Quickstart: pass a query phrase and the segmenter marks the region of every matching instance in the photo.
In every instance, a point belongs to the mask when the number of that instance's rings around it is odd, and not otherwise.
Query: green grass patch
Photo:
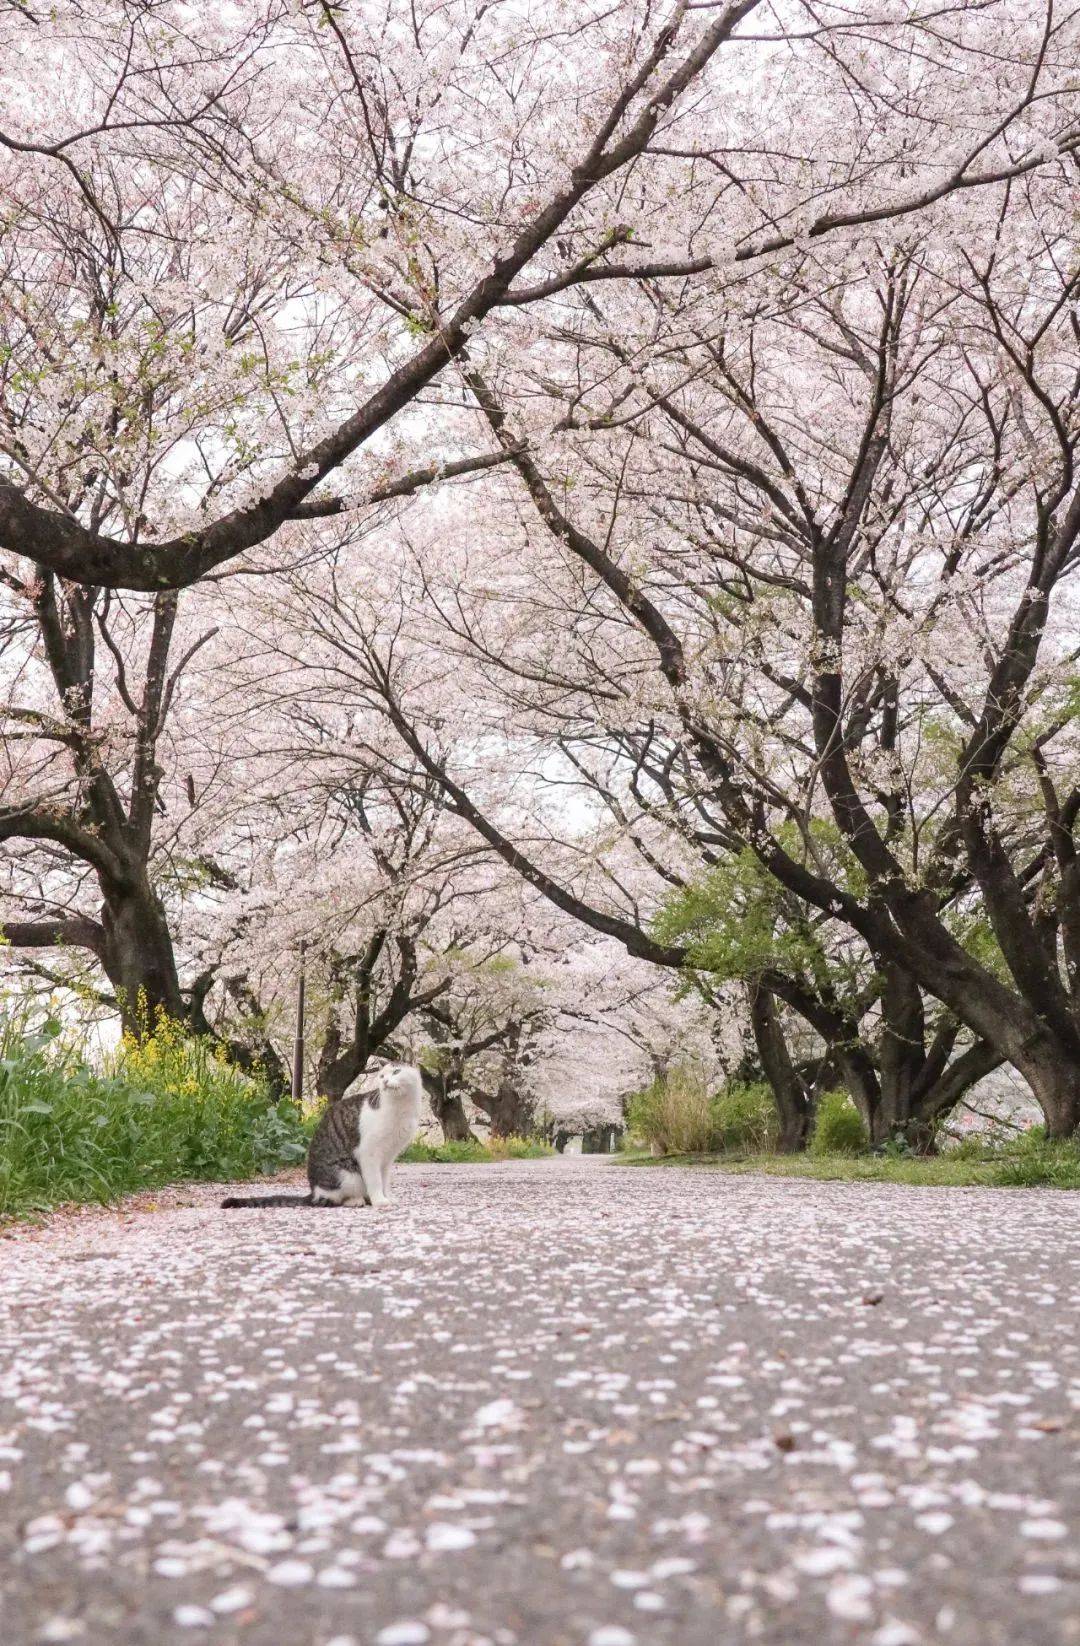
[[[1010,1147],[979,1152],[968,1147],[930,1157],[867,1154],[765,1155],[715,1155],[623,1156],[624,1163],[633,1166],[684,1166],[705,1167],[736,1174],[759,1174],[827,1180],[894,1183],[915,1186],[1049,1187],[1080,1190],[1080,1145],[1072,1143],[1048,1144],[1037,1138],[1020,1141]]]
[[[403,1162],[412,1163],[456,1164],[486,1163],[501,1160],[543,1158],[555,1153],[550,1145],[536,1140],[524,1138],[491,1139],[488,1144],[480,1141],[464,1142],[446,1142],[438,1144],[414,1143],[399,1157]]]
[[[51,1019],[37,1033],[10,1019],[0,1023],[0,1219],[28,1216],[71,1202],[109,1203],[125,1193],[180,1181],[246,1179],[299,1163],[306,1155],[308,1125],[289,1099],[275,1100],[264,1080],[233,1067],[210,1041],[185,1039],[178,1025],[163,1023],[142,1043],[126,1040],[101,1068],[92,1067],[80,1049],[65,1043],[59,1023]]]

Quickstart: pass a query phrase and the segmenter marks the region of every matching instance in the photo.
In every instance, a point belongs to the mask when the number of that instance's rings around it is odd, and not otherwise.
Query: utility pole
[[[299,950],[300,962],[297,992],[296,1023],[294,1045],[292,1077],[292,1098],[297,1104],[301,1103],[303,1094],[305,1038],[306,953],[306,940],[301,940]]]

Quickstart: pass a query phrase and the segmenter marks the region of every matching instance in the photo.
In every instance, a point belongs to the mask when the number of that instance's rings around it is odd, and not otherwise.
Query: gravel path
[[[490,1166],[401,1168],[394,1211],[217,1211],[218,1188],[175,1190],[118,1211],[67,1216],[0,1242],[0,1637],[5,1646],[55,1642],[296,1646],[708,1646],[727,1643],[1018,1646],[1080,1642],[1080,1204],[1055,1192],[920,1189],[747,1178],[566,1159]]]

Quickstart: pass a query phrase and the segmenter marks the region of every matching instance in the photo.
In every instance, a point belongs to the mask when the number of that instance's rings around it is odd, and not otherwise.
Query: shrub
[[[726,1156],[722,1168],[732,1172],[763,1172],[772,1175],[846,1182],[888,1183],[927,1187],[954,1187],[969,1186],[1023,1188],[1031,1187],[1080,1192],[1080,1146],[1064,1141],[1030,1150],[1011,1147],[977,1158],[948,1151],[936,1156],[896,1155],[869,1151],[859,1155],[781,1155],[770,1157]],[[663,1166],[665,1161],[643,1161],[639,1158],[631,1164]]]
[[[973,1133],[959,1137],[953,1137],[945,1133],[940,1154],[954,1160],[983,1160],[995,1154],[1000,1148],[1010,1146],[1000,1142],[998,1138],[987,1133]]]
[[[774,1147],[778,1121],[770,1089],[766,1084],[734,1082],[711,1094],[703,1071],[692,1065],[679,1065],[630,1099],[627,1114],[628,1130],[638,1139],[664,1155],[727,1152],[764,1152]]]
[[[549,1157],[555,1153],[552,1146],[539,1139],[519,1136],[493,1137],[488,1140],[488,1148],[493,1159],[528,1159]]]
[[[722,1152],[763,1153],[773,1151],[778,1133],[778,1115],[770,1087],[765,1083],[733,1082],[721,1089],[712,1100],[714,1148]]]
[[[126,1039],[101,1070],[92,1068],[79,1048],[65,1044],[55,1019],[36,1033],[9,1019],[0,1032],[0,1216],[45,1209],[64,1201],[108,1201],[123,1193],[185,1179],[229,1180],[269,1172],[302,1159],[307,1145],[303,1120],[289,1099],[275,1099],[263,1078],[239,1071],[211,1041],[185,1039],[178,1025],[163,1021],[143,1043]]]
[[[676,1066],[631,1098],[627,1110],[627,1126],[639,1138],[661,1154],[707,1153],[715,1147],[715,1130],[711,1099],[703,1070],[688,1064]]]
[[[818,1101],[813,1132],[809,1147],[810,1153],[818,1156],[831,1154],[852,1155],[865,1151],[869,1145],[868,1135],[862,1118],[848,1094],[840,1089],[824,1093]]]
[[[491,1160],[490,1152],[481,1141],[452,1141],[435,1144],[418,1141],[410,1145],[400,1156],[401,1161],[408,1163],[477,1163]]]

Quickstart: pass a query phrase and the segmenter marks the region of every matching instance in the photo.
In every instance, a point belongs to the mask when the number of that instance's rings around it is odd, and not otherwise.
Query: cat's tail
[[[305,1195],[293,1194],[272,1194],[260,1196],[226,1197],[221,1203],[221,1208],[230,1209],[250,1207],[254,1208],[292,1206],[311,1206],[314,1202],[311,1192]]]

